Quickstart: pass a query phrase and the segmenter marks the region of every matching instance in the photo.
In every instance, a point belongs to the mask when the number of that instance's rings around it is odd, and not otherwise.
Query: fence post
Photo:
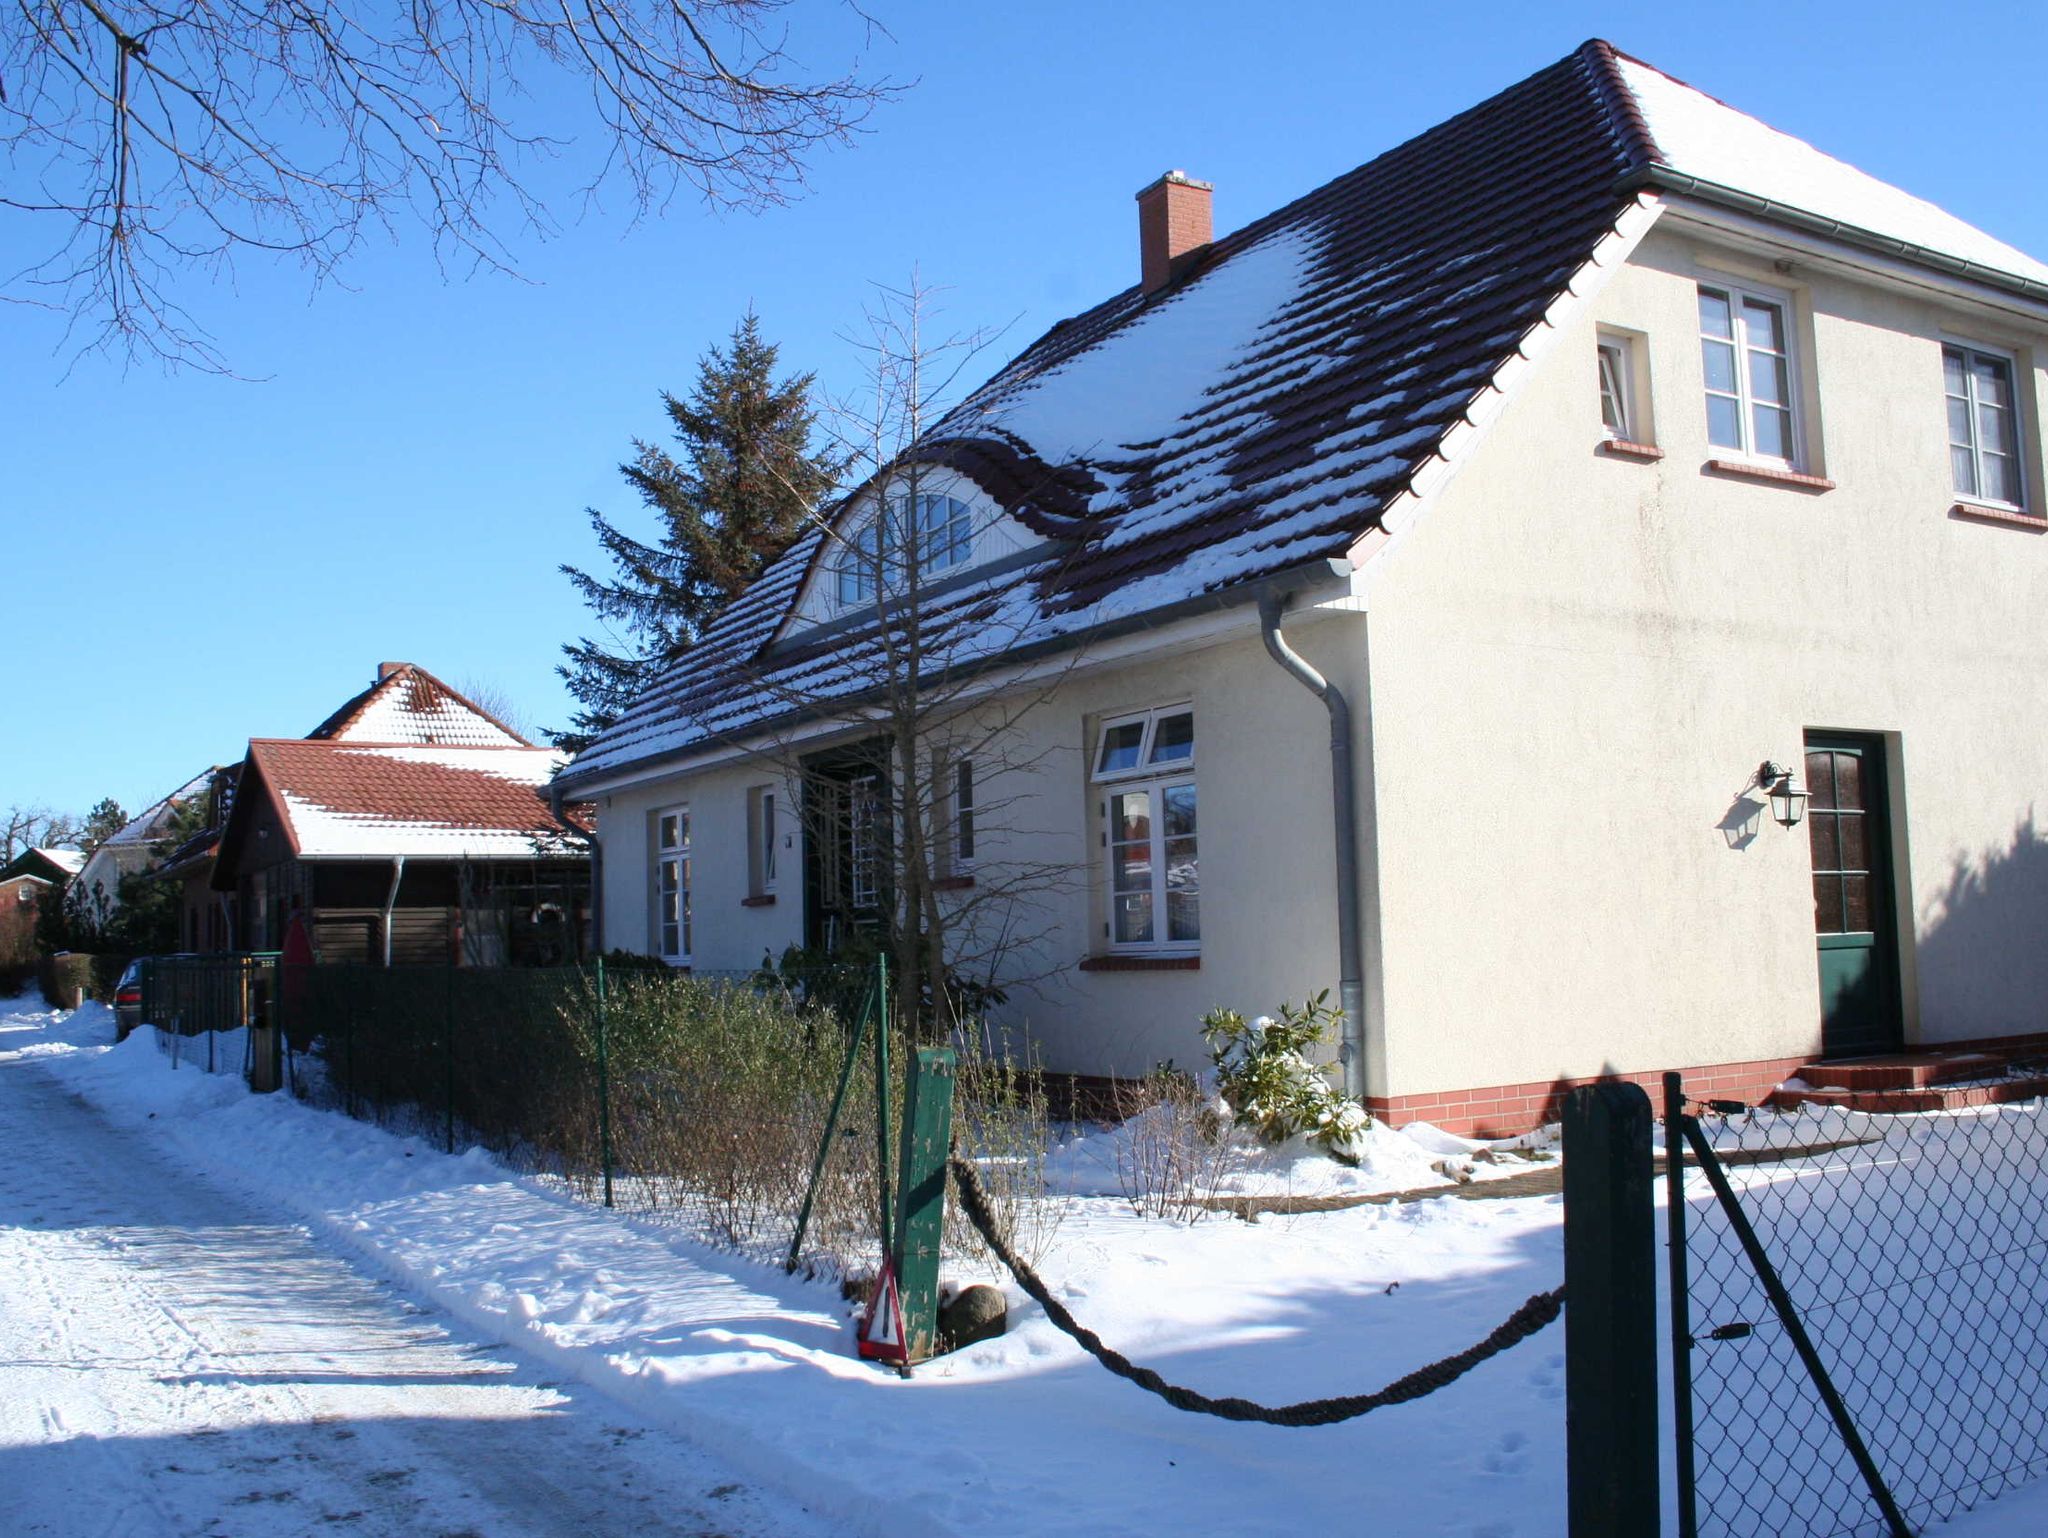
[[[455,1058],[455,970],[452,964],[446,967],[446,985],[444,993],[444,1045],[445,1151],[452,1155],[455,1151],[455,1095],[456,1081]]]
[[[887,961],[883,954],[877,957],[876,995],[876,1021],[877,1165],[879,1204],[879,1236],[886,1252],[894,1231],[890,1170],[891,1142],[889,1039],[891,1023]]]
[[[1681,1075],[1675,1071],[1664,1074],[1664,1132],[1672,1385],[1672,1402],[1678,1538],[1697,1538],[1697,1521],[1692,1372],[1693,1339],[1690,1332],[1690,1293],[1687,1227],[1688,1210],[1684,1194],[1684,1095]]]
[[[937,1329],[939,1271],[950,1150],[956,1068],[955,1052],[944,1047],[915,1050],[908,1066],[899,1173],[897,1225],[890,1250],[904,1319],[906,1363],[924,1360],[934,1354]]]
[[[614,1206],[612,1136],[608,1062],[608,1003],[604,961],[601,955],[596,960],[597,1058],[603,1204],[607,1209]]]
[[[1563,1110],[1566,1316],[1568,1528],[1571,1538],[1657,1538],[1659,1520],[1658,1357],[1650,1100],[1640,1086],[1625,1083],[1602,1083],[1574,1090],[1566,1098]]]
[[[822,1178],[847,1093],[861,1054],[874,1005],[871,997],[862,1007],[849,1039],[835,1093],[828,1113],[800,1208],[784,1268],[787,1273],[794,1273],[798,1266],[818,1186]]]

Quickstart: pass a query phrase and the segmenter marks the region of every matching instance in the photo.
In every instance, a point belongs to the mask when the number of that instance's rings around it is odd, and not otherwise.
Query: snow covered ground
[[[26,1000],[0,1006],[0,1128],[10,1168],[0,1198],[0,1531],[243,1534],[338,1532],[502,1533],[663,1529],[628,1513],[660,1511],[682,1532],[948,1535],[1292,1534],[1369,1524],[1389,1534],[1508,1538],[1564,1533],[1562,1331],[1555,1327],[1424,1400],[1321,1430],[1240,1426],[1179,1412],[1102,1371],[1027,1305],[1006,1336],[896,1379],[855,1361],[847,1308],[835,1290],[694,1246],[671,1230],[596,1209],[499,1168],[479,1151],[456,1157],[278,1097],[250,1097],[233,1078],[172,1070],[144,1033],[116,1050],[105,1010],[53,1016]],[[1175,1382],[1274,1403],[1371,1389],[1469,1343],[1561,1274],[1558,1197],[1430,1202],[1184,1226],[1138,1219],[1115,1197],[1077,1197],[1043,1269],[1082,1321]],[[2043,1531],[2048,1492],[2035,1486],[1943,1531],[1970,1538]],[[1429,1166],[1459,1147],[1414,1141],[1413,1155],[1386,1143],[1378,1169],[1332,1179],[1384,1189],[1442,1181]],[[1054,1160],[1075,1191],[1104,1167],[1100,1141]],[[603,1495],[614,1503],[568,1524],[560,1517]]]

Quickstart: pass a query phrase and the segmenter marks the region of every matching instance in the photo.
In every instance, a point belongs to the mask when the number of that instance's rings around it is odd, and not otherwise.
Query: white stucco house
[[[1141,282],[1039,338],[915,446],[931,653],[995,702],[1045,694],[1011,728],[1025,749],[970,768],[963,792],[1010,815],[971,824],[958,881],[1033,860],[1073,873],[1043,894],[1004,1014],[1055,1071],[1115,1075],[1199,1060],[1201,1013],[1340,989],[1354,1025],[1346,1074],[1379,1115],[1499,1134],[1532,1125],[1572,1082],[1684,1068],[1696,1092],[1755,1099],[1812,1059],[1961,1044],[2048,1045],[2048,857],[2035,818],[2048,778],[2048,489],[2042,457],[2048,266],[1598,41],[1234,234],[1211,239],[1208,188],[1175,172],[1139,194]],[[824,755],[859,733],[794,698],[859,700],[878,598],[846,559],[891,526],[863,490],[779,560],[560,782],[598,807],[604,942],[706,969],[747,968],[856,906],[860,848],[826,847],[761,748],[770,738]]]

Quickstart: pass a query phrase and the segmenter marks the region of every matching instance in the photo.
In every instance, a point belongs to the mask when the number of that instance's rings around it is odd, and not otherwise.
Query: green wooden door
[[[1890,1052],[1901,1045],[1897,942],[1890,868],[1891,837],[1882,741],[1876,737],[1809,734],[1806,741],[1806,777],[1811,796],[1807,816],[1812,860],[1824,1055],[1831,1058]]]

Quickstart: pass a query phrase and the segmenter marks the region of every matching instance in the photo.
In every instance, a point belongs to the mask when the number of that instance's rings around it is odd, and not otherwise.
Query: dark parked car
[[[135,960],[127,966],[117,984],[114,996],[114,1006],[117,1029],[117,1040],[124,1040],[140,1023],[142,1002],[141,963]]]

